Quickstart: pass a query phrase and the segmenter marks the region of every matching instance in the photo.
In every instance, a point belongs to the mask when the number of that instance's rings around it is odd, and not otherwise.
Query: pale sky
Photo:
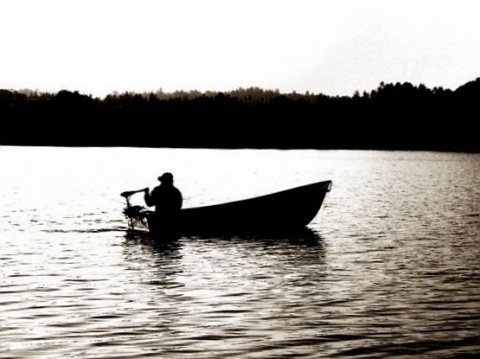
[[[480,76],[480,0],[169,0],[0,0],[0,89],[36,89],[43,92],[55,92],[64,89],[102,97],[115,91],[150,92],[162,88],[166,93],[178,90],[226,91],[253,86],[285,92],[310,92],[331,95],[352,95],[355,90],[368,91],[378,87],[380,82],[409,82],[453,89]]]

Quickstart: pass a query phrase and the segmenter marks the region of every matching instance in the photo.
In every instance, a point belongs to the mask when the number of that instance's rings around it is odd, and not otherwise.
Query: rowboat
[[[249,234],[299,230],[306,227],[316,216],[322,205],[327,192],[332,189],[332,181],[323,181],[247,199],[207,206],[188,208],[180,210],[176,216],[167,220],[158,217],[154,212],[142,206],[131,206],[129,200],[130,196],[143,190],[126,192],[120,194],[127,199],[127,206],[123,212],[127,218],[129,230],[147,230],[152,236],[160,236],[173,233],[177,236],[194,235],[204,235]]]

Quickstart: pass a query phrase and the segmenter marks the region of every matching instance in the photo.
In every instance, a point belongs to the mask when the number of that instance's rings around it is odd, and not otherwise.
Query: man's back
[[[181,209],[183,202],[182,194],[177,188],[172,185],[164,184],[154,188],[147,202],[148,205],[155,205],[155,210],[157,214],[172,214],[177,212]]]

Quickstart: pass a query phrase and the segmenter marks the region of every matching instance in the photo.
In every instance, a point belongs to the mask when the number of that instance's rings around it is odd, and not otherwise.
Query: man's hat
[[[167,172],[163,174],[157,179],[161,182],[173,182],[173,175],[171,173]]]

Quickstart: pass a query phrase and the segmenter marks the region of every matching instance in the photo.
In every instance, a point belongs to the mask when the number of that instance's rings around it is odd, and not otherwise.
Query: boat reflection
[[[303,228],[289,231],[284,230],[253,233],[246,232],[244,233],[235,233],[218,235],[213,233],[194,236],[183,236],[170,233],[166,236],[155,236],[145,231],[127,231],[125,235],[125,240],[126,244],[138,244],[149,245],[158,249],[167,248],[177,245],[184,241],[188,241],[198,239],[211,241],[216,240],[251,241],[255,241],[276,242],[274,241],[288,242],[293,244],[316,245],[322,245],[323,239],[318,232],[308,227]]]
[[[307,227],[305,227],[300,229],[287,231],[285,230],[273,231],[254,233],[247,233],[249,232],[217,236],[213,235],[204,235],[190,238],[198,238],[212,240],[231,240],[239,242],[244,241],[259,241],[269,243],[280,242],[294,244],[315,246],[316,245],[322,245],[323,241],[322,237],[315,231]]]
[[[151,238],[148,233],[131,233],[127,235],[123,244],[125,259],[128,265],[139,270],[141,280],[150,283],[155,283],[162,287],[175,287],[188,285],[196,286],[198,282],[206,282],[207,287],[215,277],[220,282],[230,277],[235,277],[240,273],[247,278],[256,278],[260,273],[264,273],[267,278],[271,275],[270,271],[276,268],[280,268],[290,275],[284,282],[289,285],[296,281],[303,281],[314,282],[326,276],[327,251],[323,238],[315,231],[308,227],[300,231],[222,236],[209,236],[181,237],[176,240],[162,241]]]
[[[163,236],[158,235],[154,236],[150,233],[145,231],[127,231],[125,238],[125,243],[129,245],[136,244],[147,245],[157,250],[162,251],[180,247],[184,242],[196,240],[217,241],[231,241],[235,242],[254,241],[258,241],[268,243],[280,242],[293,244],[313,246],[319,245],[323,246],[323,239],[318,232],[308,227],[288,231],[284,230],[253,233],[246,232],[244,233],[235,233],[218,235],[213,233],[194,236],[182,236],[171,233]]]

